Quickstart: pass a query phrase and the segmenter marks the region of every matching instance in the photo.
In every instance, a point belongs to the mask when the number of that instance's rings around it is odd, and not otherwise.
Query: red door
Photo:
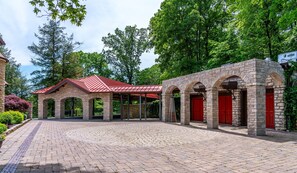
[[[232,96],[228,95],[220,95],[219,98],[219,123],[224,124],[232,124]]]
[[[203,112],[204,114],[203,107],[203,97],[193,97],[191,101],[192,103],[192,120],[195,121],[203,121]]]
[[[275,128],[274,121],[274,95],[273,91],[271,92],[267,92],[266,95],[266,128]]]

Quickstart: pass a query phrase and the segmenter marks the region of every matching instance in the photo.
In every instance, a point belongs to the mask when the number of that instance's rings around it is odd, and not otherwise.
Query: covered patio
[[[116,117],[120,119],[131,119],[133,118],[146,119],[152,116],[157,118],[161,118],[161,101],[158,102],[158,110],[154,112],[154,115],[151,115],[147,109],[147,104],[156,100],[160,100],[161,96],[162,86],[156,85],[152,85],[136,86],[95,75],[80,79],[65,79],[53,86],[36,91],[32,94],[38,94],[38,119],[47,119],[50,114],[49,110],[51,110],[53,116],[57,119],[61,119],[65,118],[65,114],[68,113],[72,116],[78,114],[76,109],[74,111],[74,101],[78,100],[82,110],[81,114],[83,119],[86,120],[96,118],[95,113],[95,104],[98,99],[101,100],[102,108],[102,116],[103,120],[109,121]],[[114,101],[117,101],[119,110],[114,110]],[[65,102],[69,103],[69,110],[65,111]],[[49,104],[54,109],[49,109]],[[138,116],[134,115],[138,113]],[[47,103],[51,102],[51,104]]]

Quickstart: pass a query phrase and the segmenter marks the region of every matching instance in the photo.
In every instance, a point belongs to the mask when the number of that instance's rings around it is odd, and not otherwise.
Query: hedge
[[[6,131],[7,130],[7,126],[4,124],[0,123],[0,135]]]

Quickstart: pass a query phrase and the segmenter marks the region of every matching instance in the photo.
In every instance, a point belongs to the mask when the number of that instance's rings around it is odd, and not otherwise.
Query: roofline
[[[52,88],[45,92],[44,94],[50,94],[65,84],[68,83],[74,86],[87,93],[89,93],[91,92],[81,87],[75,83],[70,80],[70,79],[67,78],[63,80],[57,84]]]
[[[103,83],[109,90],[110,91],[112,91],[110,87],[106,85],[106,83],[101,80],[96,74],[95,77]]]

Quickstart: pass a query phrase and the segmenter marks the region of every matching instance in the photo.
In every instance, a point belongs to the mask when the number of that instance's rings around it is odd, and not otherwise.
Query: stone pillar
[[[84,98],[83,100],[82,98],[83,110],[83,120],[89,120],[90,118],[90,100],[88,98]]]
[[[217,88],[209,88],[206,93],[207,97],[207,128],[210,129],[217,129],[218,127],[219,122],[218,119],[218,92]]]
[[[207,101],[206,96],[207,98],[206,93],[204,93],[203,98],[204,96],[203,101],[203,122],[206,123],[207,121]]]
[[[170,100],[171,94],[162,94],[162,121],[164,122],[168,122],[169,120],[169,110]]]
[[[55,118],[57,119],[61,119],[61,100],[59,99],[55,99]]]
[[[181,125],[189,125],[190,123],[190,94],[186,92],[180,93],[181,99],[181,106],[180,113]]]
[[[38,118],[39,120],[46,119],[47,117],[48,111],[48,107],[47,100],[43,100],[40,95],[39,93],[38,98]]]
[[[29,105],[28,112],[27,119],[32,119],[33,109],[33,104],[34,103],[30,102],[30,107]]]
[[[94,110],[94,103],[95,99],[90,99],[89,102],[89,119],[93,119],[94,113],[93,108]]]
[[[60,101],[60,117],[62,120],[65,116],[65,100],[67,99],[64,99]],[[55,104],[56,104],[56,103],[55,102]]]
[[[232,97],[234,96],[234,98],[232,98],[232,124],[234,126],[240,126],[241,122],[241,98],[240,89],[236,89],[236,91],[235,89]]]
[[[0,112],[4,112],[5,110],[4,104],[5,100],[5,73],[6,61],[3,59],[2,58],[0,53],[0,58],[1,56],[0,61]]]
[[[113,95],[112,93],[108,93],[106,97],[104,99],[104,108],[103,112],[104,110],[103,120],[107,121],[111,121],[113,118]]]
[[[257,85],[252,85],[247,87],[248,113],[248,135],[255,136],[259,136],[264,135],[266,134],[265,130],[266,128],[266,107],[265,92],[266,94],[265,84],[255,84]]]
[[[285,130],[285,124],[284,107],[284,87],[275,87],[274,89],[274,93],[275,115],[275,129],[278,130]]]

